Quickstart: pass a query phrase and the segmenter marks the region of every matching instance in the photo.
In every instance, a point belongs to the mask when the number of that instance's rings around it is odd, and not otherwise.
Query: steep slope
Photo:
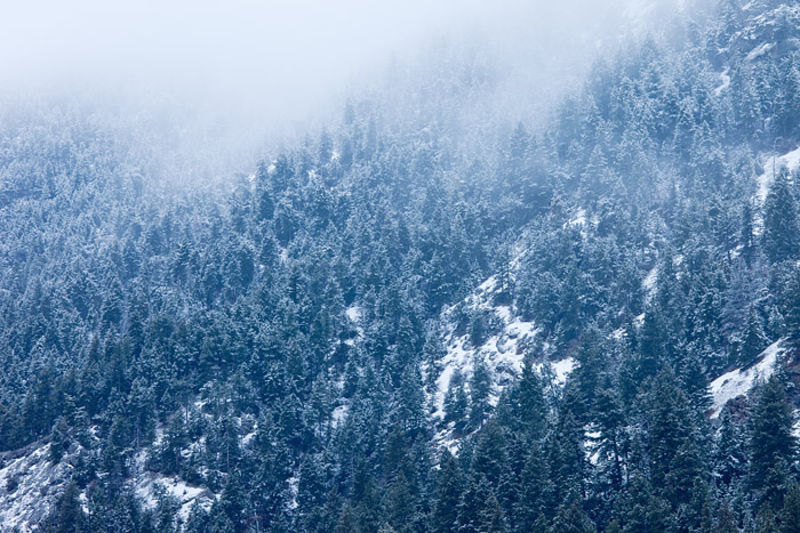
[[[441,317],[445,352],[441,359],[423,364],[422,371],[426,376],[432,373],[437,387],[428,401],[434,407],[433,418],[441,424],[445,419],[445,399],[448,393],[454,373],[458,372],[466,383],[472,382],[476,365],[483,365],[491,379],[491,390],[488,400],[491,406],[495,406],[502,392],[519,377],[526,355],[539,358],[533,366],[556,386],[562,385],[576,364],[572,358],[566,357],[553,361],[543,360],[541,332],[533,322],[522,320],[508,296],[509,284],[513,282],[519,263],[519,256],[507,266],[503,276],[493,275],[483,282],[464,300],[444,310]],[[437,435],[435,440],[455,450],[456,444],[453,438],[453,422],[449,422]]]
[[[0,523],[3,531],[12,531],[16,528],[22,533],[27,533],[36,529],[36,525],[44,520],[57,503],[60,496],[72,476],[72,468],[67,460],[52,460],[49,444],[18,451],[13,454],[5,453],[0,456]]]
[[[794,465],[792,339],[800,338],[800,300],[796,107],[799,59],[793,5],[771,0],[740,6],[712,21],[694,21],[675,33],[682,42],[651,40],[596,68],[585,87],[567,99],[546,128],[534,131],[485,118],[496,137],[481,138],[480,150],[465,152],[448,112],[494,83],[485,64],[447,56],[447,79],[435,78],[386,114],[367,98],[350,103],[339,122],[230,181],[219,191],[176,191],[161,198],[124,159],[113,158],[114,136],[101,127],[71,128],[57,122],[5,131],[0,159],[5,187],[0,200],[0,362],[6,371],[0,377],[0,520],[27,529],[84,519],[97,532],[128,523],[133,530],[253,531],[538,531],[543,529],[705,531],[725,521],[774,531],[790,512],[791,469],[769,471],[774,464]]]
[[[786,350],[784,346],[786,340],[782,339],[770,345],[758,356],[755,362],[747,367],[734,369],[720,376],[712,381],[709,386],[713,404],[709,416],[716,419],[728,403],[748,394],[759,384],[769,379],[780,363],[781,357]]]

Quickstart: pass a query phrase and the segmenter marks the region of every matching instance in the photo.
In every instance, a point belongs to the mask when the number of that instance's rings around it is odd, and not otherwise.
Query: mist
[[[0,94],[6,102],[18,102],[19,96],[47,98],[66,94],[114,109],[120,120],[132,121],[153,136],[158,129],[169,142],[172,159],[192,159],[192,172],[216,173],[251,164],[273,146],[338,116],[345,99],[382,82],[390,65],[405,65],[401,70],[413,78],[414,66],[422,54],[438,43],[475,47],[489,58],[502,81],[489,111],[532,120],[544,115],[564,91],[579,84],[589,65],[599,54],[614,53],[626,39],[649,32],[664,15],[677,12],[682,2],[637,0],[617,1],[568,0],[560,2],[501,0],[490,3],[474,0],[434,2],[419,0],[381,2],[348,0],[338,2],[276,0],[268,2],[235,0],[223,3],[198,1],[116,3],[88,0],[75,3],[36,1],[6,7],[0,27]]]

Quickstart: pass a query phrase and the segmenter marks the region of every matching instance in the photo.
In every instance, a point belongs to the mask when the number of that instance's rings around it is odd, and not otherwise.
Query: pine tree
[[[750,468],[749,485],[759,496],[759,500],[776,509],[780,507],[785,489],[787,478],[793,468],[796,455],[796,439],[792,432],[793,419],[792,412],[786,397],[785,389],[778,374],[774,374],[757,392],[750,419],[750,437],[749,441],[750,459]]]
[[[519,481],[519,501],[514,511],[515,521],[521,531],[533,531],[537,525],[543,521],[547,503],[553,499],[552,493],[553,489],[546,462],[545,457],[540,446],[534,442],[527,456]]]
[[[600,435],[600,439],[597,445],[597,455],[598,477],[603,484],[607,484],[609,492],[615,492],[622,488],[625,465],[627,456],[628,440],[625,424],[625,416],[617,388],[612,385],[607,376],[603,385],[597,393],[594,418],[597,424]]]
[[[227,515],[224,510],[222,505],[215,504],[210,511],[206,524],[205,531],[208,533],[237,533],[235,525]]]
[[[565,498],[565,503],[559,509],[548,531],[554,533],[593,533],[598,530],[583,508],[581,501],[574,493]]]
[[[458,506],[463,488],[463,475],[457,461],[446,448],[442,453],[436,478],[436,483],[431,508],[430,523],[432,531],[436,533],[446,533],[454,530],[458,514]]]
[[[739,238],[739,243],[742,248],[742,256],[748,266],[752,264],[753,259],[755,255],[755,243],[753,219],[753,210],[750,202],[745,202],[742,209],[741,222],[741,228]]]
[[[523,363],[522,371],[518,382],[512,392],[512,401],[518,418],[522,424],[522,428],[532,439],[537,439],[544,435],[548,412],[543,392],[542,380],[534,366],[533,358],[530,354],[526,354]]]
[[[454,430],[458,433],[462,433],[467,424],[467,418],[469,406],[469,400],[465,389],[465,385],[463,375],[458,368],[453,373],[450,380],[444,402],[444,422],[454,422]]]
[[[507,476],[509,465],[509,459],[507,451],[506,429],[492,419],[478,434],[472,450],[470,467],[473,474],[484,477],[494,487],[498,487]]]
[[[716,515],[716,519],[712,529],[712,533],[737,533],[740,531],[735,518],[726,499],[722,499],[719,505]]]
[[[648,415],[648,436],[647,449],[649,457],[651,478],[654,488],[673,505],[686,502],[686,498],[690,495],[693,480],[698,474],[701,459],[694,433],[689,403],[671,369],[667,368],[659,373],[653,385],[652,396],[647,399],[650,403]]]
[[[486,523],[487,519],[493,514],[494,509],[487,508],[489,504],[497,501],[493,494],[491,485],[485,477],[477,475],[472,475],[466,482],[464,491],[457,507],[457,527],[456,531],[460,533],[480,533],[485,530]]]
[[[720,429],[714,445],[713,458],[713,474],[721,488],[727,489],[732,485],[739,483],[747,473],[749,460],[744,425],[735,415],[726,410],[720,416]]]
[[[793,272],[784,289],[785,294],[783,299],[782,314],[784,319],[786,332],[790,342],[794,346],[800,346],[800,272]]]
[[[655,490],[649,482],[635,473],[631,483],[626,493],[626,499],[622,502],[621,519],[624,533],[635,533],[647,531],[668,531],[668,520],[671,506],[662,498],[655,494]]]
[[[762,352],[768,343],[768,339],[764,333],[761,319],[757,312],[751,306],[743,334],[742,342],[739,348],[739,361],[741,365],[747,365],[753,362],[756,357]]]
[[[480,531],[488,533],[506,533],[508,529],[502,508],[494,494],[490,494],[485,504],[485,506],[481,514],[481,522]]]
[[[585,483],[588,478],[588,463],[585,450],[585,436],[583,428],[573,415],[567,406],[562,406],[557,425],[552,429],[545,442],[548,461],[548,467],[554,487],[554,495],[557,499],[548,503],[557,505],[568,495],[573,494],[584,494]]]
[[[205,533],[208,520],[208,514],[195,500],[190,510],[188,518],[184,527],[184,533]]]
[[[783,508],[780,514],[780,533],[800,533],[800,487],[796,481],[792,480],[789,485],[784,500]]]
[[[417,499],[407,479],[401,470],[388,486],[384,495],[382,505],[382,514],[394,530],[400,532],[408,532],[412,531],[411,525],[417,518]]]
[[[45,521],[44,531],[51,533],[89,533],[87,521],[79,500],[79,490],[74,482],[70,482],[66,487],[57,504],[54,510]]]
[[[799,251],[797,209],[791,188],[792,186],[788,171],[784,168],[778,172],[766,198],[764,210],[764,228],[763,239],[764,251],[771,262],[775,263],[797,257]]]
[[[482,357],[478,356],[475,360],[473,367],[473,372],[470,381],[470,399],[469,428],[474,429],[478,429],[488,415],[490,410],[489,397],[491,392],[492,380],[488,367]]]
[[[708,387],[707,365],[710,358],[709,354],[699,353],[695,345],[691,344],[687,349],[689,353],[683,362],[680,376],[683,389],[687,396],[694,411],[698,413],[703,413],[711,407],[711,398]]]

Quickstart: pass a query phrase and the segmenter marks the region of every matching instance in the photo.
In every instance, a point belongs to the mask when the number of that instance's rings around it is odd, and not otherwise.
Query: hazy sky
[[[520,9],[521,3],[503,0],[493,2],[417,0],[393,1],[342,0],[336,1],[286,0],[168,1],[140,0],[135,2],[83,1],[73,2],[32,0],[5,7],[0,27],[0,75],[7,86],[85,84],[91,87],[120,84],[132,88],[171,91],[193,98],[226,95],[272,101],[262,103],[277,115],[291,114],[294,105],[308,105],[325,93],[342,89],[353,77],[386,61],[391,54],[406,52],[430,36],[451,34]]]
[[[473,39],[494,48],[530,85],[529,95],[552,93],[558,85],[552,79],[578,70],[602,43],[612,42],[638,19],[654,18],[650,3],[674,7],[677,0],[340,0],[230,0],[214,2],[207,0],[139,0],[126,2],[105,0],[30,0],[5,3],[0,21],[0,90],[30,93],[66,89],[138,98],[168,106],[181,106],[198,114],[216,113],[216,119],[241,130],[278,129],[302,122],[365,81],[379,74],[390,60],[409,61],[425,46],[439,39]]]

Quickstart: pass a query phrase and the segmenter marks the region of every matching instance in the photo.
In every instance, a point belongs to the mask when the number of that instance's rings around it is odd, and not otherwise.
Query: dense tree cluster
[[[48,444],[51,462],[67,462],[72,476],[42,528],[46,531],[216,532],[283,531],[387,532],[795,531],[800,513],[800,481],[793,421],[798,375],[792,364],[800,334],[800,291],[797,175],[769,164],[758,154],[788,151],[800,144],[800,9],[788,2],[723,0],[713,20],[684,22],[674,40],[652,40],[594,68],[582,92],[569,97],[543,130],[501,124],[478,152],[461,145],[451,106],[491,89],[491,73],[472,59],[450,60],[424,90],[403,95],[407,117],[378,97],[353,99],[338,123],[227,183],[193,192],[153,182],[139,152],[115,141],[115,131],[91,113],[65,105],[7,116],[0,137],[0,452]],[[498,275],[497,301],[540,327],[540,342],[527,352],[521,376],[492,404],[493,376],[479,359],[469,377],[456,372],[445,395],[444,420],[432,416],[433,372],[445,352],[440,318],[488,276]],[[768,344],[786,337],[789,362],[746,401],[709,421],[708,381],[729,369],[751,364]],[[216,496],[185,511],[166,491],[145,505],[131,480],[144,473],[183,480]],[[562,388],[536,370],[536,361],[570,355],[579,363]],[[492,335],[492,318],[476,314],[462,318],[472,343],[478,347]],[[458,438],[455,455],[433,439],[449,423]]]

